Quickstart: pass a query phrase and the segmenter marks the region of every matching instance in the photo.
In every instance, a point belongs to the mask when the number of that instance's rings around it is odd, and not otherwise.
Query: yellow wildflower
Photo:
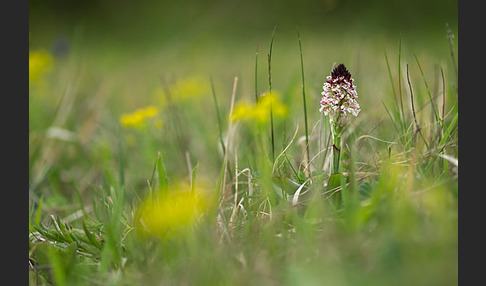
[[[279,94],[273,91],[265,93],[259,97],[259,102],[255,105],[250,105],[243,102],[239,102],[235,107],[231,115],[231,119],[234,121],[245,120],[253,120],[262,123],[266,122],[270,117],[270,110],[272,110],[273,115],[279,117],[286,117],[288,114],[288,107],[279,100]]]
[[[142,203],[138,209],[136,215],[136,222],[138,229],[142,234],[164,238],[176,237],[186,232],[191,230],[198,220],[208,209],[210,205],[208,198],[201,190],[197,188],[193,191],[189,185],[180,184],[172,190],[176,192],[169,192],[169,189],[164,192],[160,192],[156,198],[149,196]]]
[[[199,97],[205,95],[210,94],[211,90],[210,83],[207,78],[200,76],[192,76],[185,78],[179,79],[173,84],[169,88],[170,93],[171,97],[175,100],[185,100]]]
[[[51,55],[47,51],[43,50],[39,50],[35,51],[29,51],[29,83],[33,83],[38,81],[42,75],[48,72],[52,69],[53,65],[53,59]]]
[[[159,112],[158,108],[154,106],[149,106],[147,107],[138,109],[131,113],[126,114],[122,114],[119,119],[121,125],[127,127],[143,128],[145,125],[146,121],[148,118],[152,118],[158,116]],[[161,122],[157,124],[159,125],[157,126],[161,126]]]
[[[238,102],[238,103],[235,107],[231,115],[231,118],[233,122],[241,120],[244,120],[250,117],[251,116],[249,116],[252,111],[253,107],[246,103],[242,102]]]

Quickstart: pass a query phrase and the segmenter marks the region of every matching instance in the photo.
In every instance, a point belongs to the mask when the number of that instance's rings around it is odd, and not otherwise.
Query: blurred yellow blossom
[[[231,120],[233,121],[237,121],[246,119],[251,117],[250,115],[254,107],[247,103],[242,101],[241,101],[237,103],[231,115]]]
[[[125,127],[143,128],[146,124],[147,119],[155,117],[159,115],[159,109],[155,106],[149,106],[144,108],[140,108],[131,113],[122,114],[119,119],[121,125]],[[162,127],[162,123],[160,119],[156,120],[161,122],[156,123],[158,127]]]
[[[185,100],[202,96],[210,94],[211,90],[210,82],[207,78],[200,76],[192,76],[190,77],[182,78],[175,81],[169,88],[170,93],[171,97],[175,100]]]
[[[273,91],[271,93],[269,92],[263,94],[259,97],[259,101],[256,105],[251,105],[240,101],[235,107],[231,115],[231,120],[235,121],[244,120],[254,120],[260,123],[266,122],[270,117],[270,110],[272,110],[273,115],[279,117],[286,117],[288,114],[288,107],[283,103],[279,99],[280,96],[277,92]]]
[[[211,94],[211,87],[209,79],[205,77],[201,76],[188,76],[190,77],[180,78],[176,80],[165,88],[162,86],[158,86],[152,91],[151,95],[154,100],[161,108],[165,108],[171,103],[183,102],[195,99]]]
[[[51,54],[44,50],[38,50],[34,51],[29,51],[29,83],[33,83],[38,81],[42,75],[52,70],[53,64],[53,58]]]
[[[138,229],[142,234],[164,238],[176,237],[186,232],[191,230],[201,216],[209,209],[210,205],[209,198],[205,192],[198,188],[191,190],[191,186],[186,184],[180,184],[170,190],[163,190],[155,197],[149,196],[142,202],[137,211],[136,216],[136,222]]]

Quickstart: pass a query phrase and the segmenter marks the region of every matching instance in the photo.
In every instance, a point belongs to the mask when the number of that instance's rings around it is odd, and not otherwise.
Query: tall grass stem
[[[228,160],[228,152],[225,152],[223,165],[222,168],[220,175],[220,179],[218,181],[218,190],[221,186],[223,190],[222,200],[221,203],[225,202],[226,196],[225,186],[226,184],[226,179]],[[233,111],[236,94],[237,85],[238,81],[238,77],[235,77],[234,80],[232,94],[230,109],[229,115],[230,114],[231,115]],[[228,124],[228,134],[226,140],[226,148],[228,151],[230,144],[230,142],[232,127],[233,126],[231,116],[229,116],[228,119],[229,123]],[[222,181],[222,185],[219,184],[220,181]],[[221,178],[222,175],[222,180]]]
[[[219,135],[219,139],[220,143],[223,153],[223,156],[226,152],[225,147],[223,139],[222,130],[222,126],[221,117],[220,113],[217,99],[213,82],[212,78],[210,78],[210,83],[212,92],[213,100],[215,107],[216,114],[218,126]]]
[[[272,91],[272,86],[271,67],[271,59],[273,47],[274,38],[276,29],[275,25],[272,35],[268,56],[268,74],[269,92],[271,95]],[[271,142],[272,162],[276,161],[275,160],[275,149],[274,132],[273,111],[273,104],[271,100],[270,105],[270,114]]]
[[[303,102],[304,114],[305,132],[306,146],[307,164],[307,168],[308,176],[310,176],[310,162],[309,141],[308,131],[307,112],[306,106],[305,85],[304,72],[303,55],[301,41],[301,35],[298,29],[297,34],[298,32],[298,38],[300,54],[301,69],[302,85],[302,94]]]

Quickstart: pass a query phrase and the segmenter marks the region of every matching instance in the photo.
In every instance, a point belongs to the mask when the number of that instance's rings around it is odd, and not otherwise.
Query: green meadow
[[[191,1],[183,4],[155,0],[137,6],[127,1],[92,1],[76,3],[30,1],[29,7],[29,285],[458,285],[458,67],[457,1],[404,2],[361,1]],[[334,153],[330,117],[319,111],[325,79],[341,62],[348,68],[356,87],[360,109],[358,116],[348,115],[342,129],[338,172],[333,172]]]

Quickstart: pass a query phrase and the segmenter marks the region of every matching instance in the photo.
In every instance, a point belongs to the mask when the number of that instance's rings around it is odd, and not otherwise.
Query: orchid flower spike
[[[355,84],[353,84],[354,80],[344,64],[340,64],[335,68],[333,69],[330,76],[327,76],[326,80],[323,86],[322,98],[320,104],[321,106],[319,111],[330,117],[335,121],[341,116],[346,117],[349,113],[356,117],[360,111],[360,106],[356,100],[358,97]]]

